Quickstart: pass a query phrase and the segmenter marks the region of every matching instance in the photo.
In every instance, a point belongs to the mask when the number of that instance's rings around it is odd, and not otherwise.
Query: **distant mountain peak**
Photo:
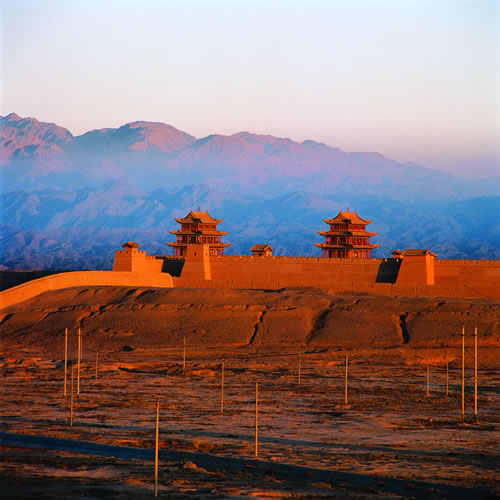
[[[6,121],[18,121],[22,120],[22,118],[14,112],[12,112],[4,117]]]

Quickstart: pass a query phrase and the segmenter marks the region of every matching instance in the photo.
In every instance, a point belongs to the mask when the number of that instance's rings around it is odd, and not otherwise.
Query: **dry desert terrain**
[[[1,335],[0,478],[4,498],[103,498],[150,498],[153,494],[156,401],[160,404],[159,496],[167,498],[245,498],[492,498],[498,495],[499,380],[499,303],[487,300],[398,298],[347,294],[333,295],[319,289],[286,289],[275,291],[168,289],[76,288],[49,292],[0,312]],[[465,422],[461,417],[461,327],[465,326]],[[474,419],[474,327],[478,328],[478,410]],[[68,383],[64,398],[64,329],[68,329]],[[255,458],[255,415],[256,383],[259,387],[258,454]],[[77,331],[81,329],[82,357],[77,397]],[[74,390],[73,423],[70,427],[71,372]],[[224,365],[224,405],[221,413],[222,361]],[[348,360],[347,398],[346,402],[346,356]],[[446,366],[448,370],[448,396],[446,392]]]

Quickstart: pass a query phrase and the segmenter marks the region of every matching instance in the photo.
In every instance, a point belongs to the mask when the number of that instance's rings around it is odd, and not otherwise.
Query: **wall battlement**
[[[435,265],[454,265],[452,266],[461,265],[480,265],[493,266],[500,267],[500,260],[465,260],[457,259],[453,260],[439,259],[435,259]]]
[[[409,250],[395,252],[393,258],[358,259],[314,257],[234,255],[211,255],[208,246],[201,244],[187,245],[185,256],[146,255],[143,251],[132,249],[116,252],[114,271],[150,272],[167,273],[173,276],[175,286],[189,286],[228,288],[281,288],[289,286],[316,287],[381,294],[387,294],[387,285],[391,285],[390,294],[407,294],[411,296],[437,296],[441,295],[493,298],[500,298],[500,260],[438,260],[430,250]]]
[[[247,256],[226,255],[220,256],[211,257],[211,261],[238,262],[244,261],[249,262],[257,262],[278,261],[282,263],[290,262],[291,263],[315,263],[320,262],[322,263],[327,262],[349,264],[349,263],[374,262],[387,261],[387,259],[361,259],[335,258],[313,257],[276,256]]]

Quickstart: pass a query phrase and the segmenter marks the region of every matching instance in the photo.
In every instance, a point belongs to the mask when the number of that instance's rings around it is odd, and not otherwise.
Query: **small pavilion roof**
[[[178,235],[192,235],[194,234],[210,236],[223,236],[229,234],[228,232],[220,231],[212,229],[210,230],[184,230],[180,229],[182,230],[173,230],[167,231],[171,234]]]
[[[132,241],[129,241],[121,245],[124,248],[140,248],[138,247],[142,246],[137,243]]]
[[[345,244],[323,243],[314,243],[314,245],[320,248],[337,249],[353,248],[354,249],[373,249],[377,248],[381,246],[380,244]]]
[[[365,220],[358,216],[356,212],[352,212],[346,211],[347,212],[339,211],[338,215],[334,218],[330,219],[323,219],[327,224],[344,223],[349,220],[351,224],[368,224],[372,222],[372,220]]]
[[[191,222],[206,223],[213,223],[217,224],[223,221],[225,219],[216,219],[211,216],[206,210],[205,212],[199,211],[191,211],[183,218],[174,218],[179,223],[187,223]]]
[[[249,250],[253,252],[256,251],[264,251],[270,249],[268,250],[273,251],[273,249],[267,244],[256,244]]]
[[[377,235],[379,233],[373,232],[361,231],[357,230],[353,230],[351,231],[318,231],[318,233],[322,236],[328,236],[330,235],[335,236],[340,234],[343,235],[349,235],[355,237],[372,237]]]
[[[430,255],[434,257],[438,257],[436,256],[438,255],[432,252],[428,249],[406,249],[402,252],[399,250],[394,250],[393,255],[411,256],[423,256]]]

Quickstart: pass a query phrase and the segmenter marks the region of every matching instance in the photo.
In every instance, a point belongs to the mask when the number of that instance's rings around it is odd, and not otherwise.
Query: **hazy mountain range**
[[[349,206],[363,217],[373,219],[369,229],[380,233],[373,241],[382,245],[377,255],[387,257],[394,248],[431,248],[443,258],[500,258],[499,178],[467,181],[443,172],[412,164],[400,164],[377,153],[350,153],[313,141],[296,142],[291,140],[242,132],[230,136],[214,135],[199,139],[163,123],[133,122],[116,129],[100,129],[74,137],[66,128],[11,114],[0,119],[1,225],[0,264],[9,268],[107,268],[112,264],[113,253],[124,240],[135,239],[151,253],[168,253],[164,242],[173,239],[167,232],[176,228],[173,218],[199,206],[226,220],[220,228],[231,232],[225,239],[233,243],[231,253],[248,253],[253,243],[270,243],[276,254],[301,255],[319,255],[313,243],[321,240],[316,232],[326,227],[322,220]]]

